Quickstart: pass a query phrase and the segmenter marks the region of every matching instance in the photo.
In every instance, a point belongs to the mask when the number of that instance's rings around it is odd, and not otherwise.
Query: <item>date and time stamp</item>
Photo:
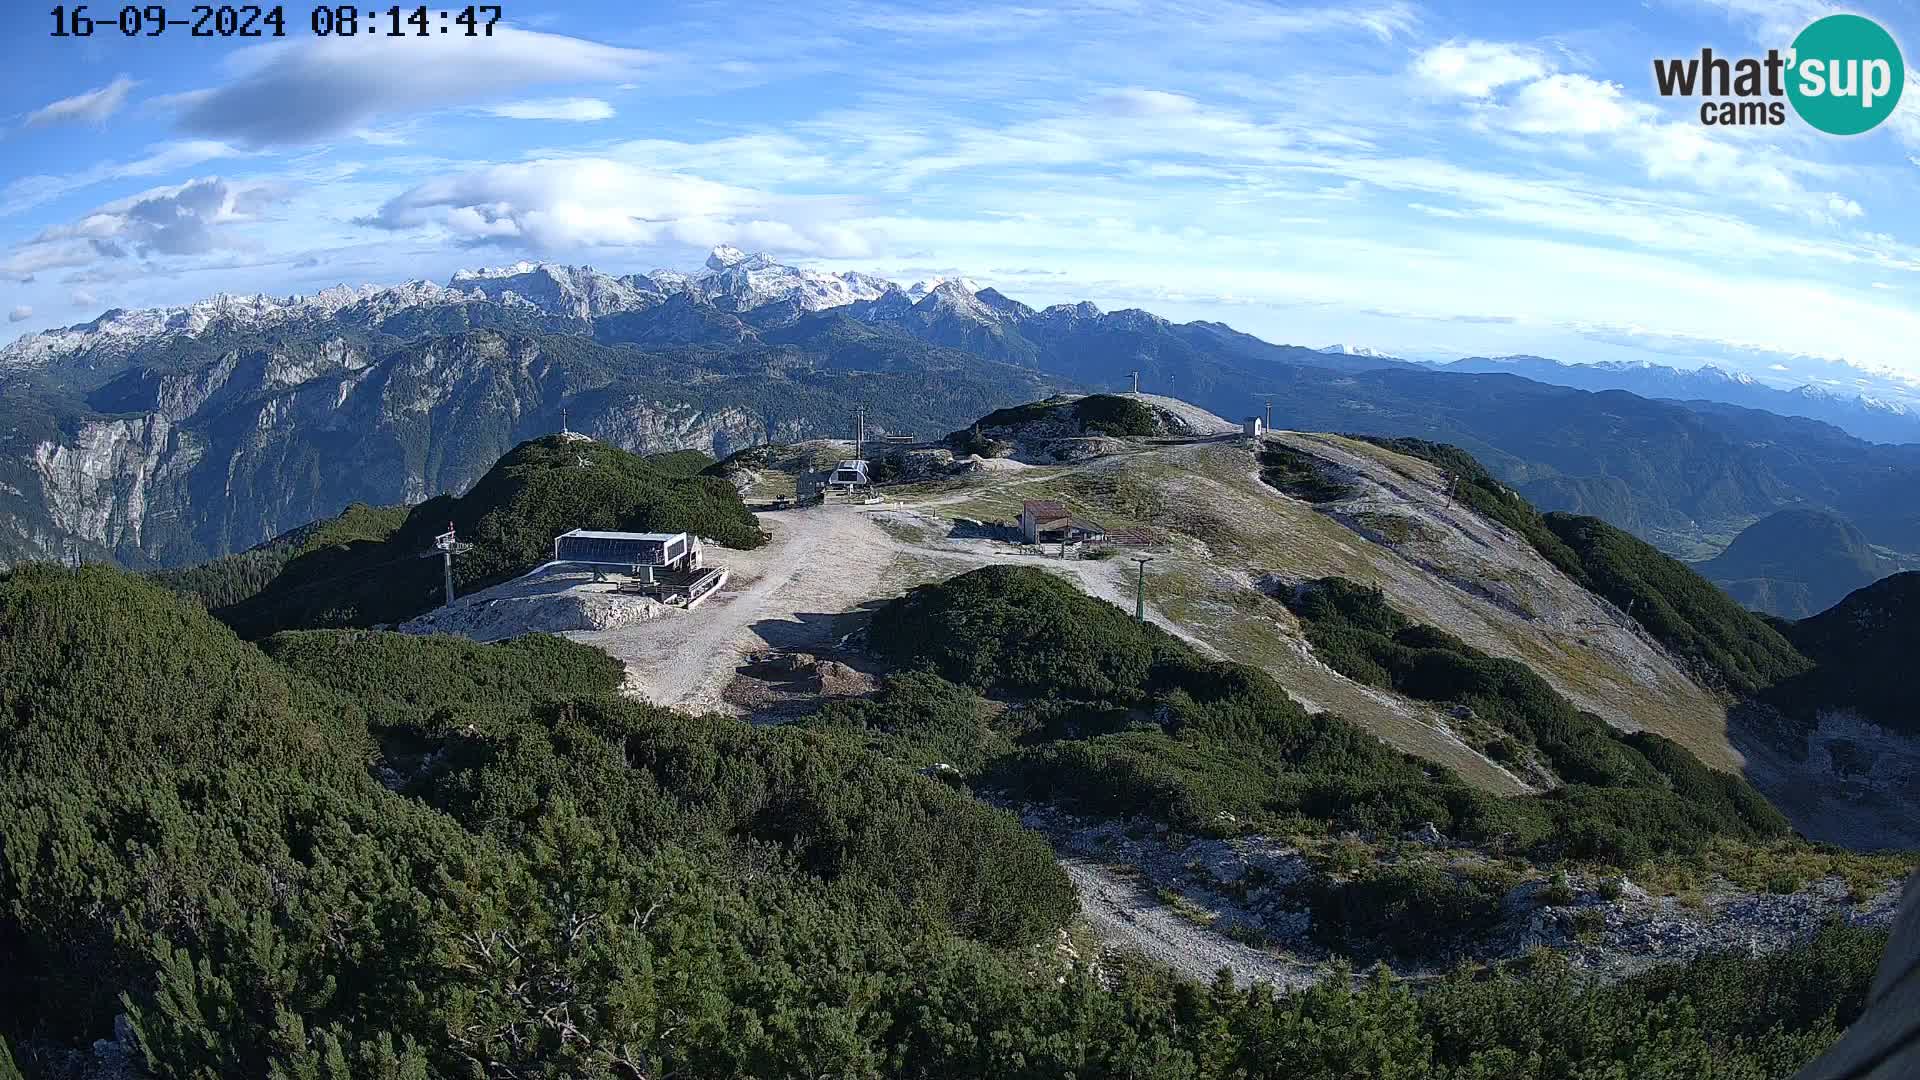
[[[426,5],[409,6],[344,3],[290,9],[285,5],[190,4],[62,5],[51,8],[52,38],[88,38],[98,36],[152,38],[167,35],[215,38],[281,38],[306,30],[318,37],[434,37],[438,36],[491,37],[502,16],[500,5],[471,5],[450,9],[433,9]],[[303,9],[307,16],[304,26],[297,20]]]

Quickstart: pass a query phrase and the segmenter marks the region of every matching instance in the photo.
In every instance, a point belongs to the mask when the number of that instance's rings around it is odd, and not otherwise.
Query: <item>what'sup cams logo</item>
[[[1729,59],[1704,48],[1698,57],[1653,60],[1655,85],[1663,97],[1704,97],[1699,110],[1701,124],[1718,126],[1779,125],[1786,123],[1786,105],[1817,130],[1838,136],[1866,133],[1893,114],[1907,81],[1902,56],[1892,36],[1874,21],[1857,15],[1839,14],[1821,18],[1803,29],[1787,50],[1769,49],[1765,56]]]

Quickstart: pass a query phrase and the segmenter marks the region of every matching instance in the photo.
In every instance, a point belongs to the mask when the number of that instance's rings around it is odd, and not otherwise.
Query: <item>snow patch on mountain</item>
[[[1359,346],[1340,343],[1321,348],[1317,351],[1324,354],[1352,356],[1383,359],[1395,359],[1391,354],[1369,346]]]
[[[313,294],[283,296],[219,294],[187,305],[133,310],[113,308],[90,322],[25,335],[0,350],[0,370],[31,368],[80,351],[102,347],[123,353],[151,341],[174,335],[193,337],[219,327],[254,330],[268,329],[302,320],[335,316],[346,309],[364,306],[374,321],[396,310],[455,299],[454,291],[418,280],[387,289],[377,286],[335,286]]]
[[[351,316],[356,323],[375,327],[398,312],[426,306],[481,302],[534,309],[546,315],[584,319],[652,308],[679,294],[735,315],[774,303],[789,303],[808,313],[878,299],[900,286],[882,277],[854,272],[831,273],[784,265],[766,253],[749,253],[726,245],[713,249],[701,270],[691,273],[665,269],[646,274],[610,275],[592,267],[529,261],[456,271],[445,286],[417,280],[396,286],[335,286],[313,294],[281,297],[221,294],[183,306],[133,310],[113,309],[88,323],[26,335],[0,349],[0,370],[37,367],[65,356],[103,347],[122,354],[171,335],[195,337],[217,327],[248,331],[269,329],[296,321]],[[954,278],[970,293],[972,283]]]

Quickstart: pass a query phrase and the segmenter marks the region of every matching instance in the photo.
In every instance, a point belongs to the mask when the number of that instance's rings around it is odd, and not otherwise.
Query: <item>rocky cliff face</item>
[[[746,410],[664,400],[637,387],[624,393],[591,393],[577,371],[546,356],[538,340],[481,332],[378,353],[343,340],[219,356],[205,367],[169,375],[138,374],[101,390],[123,417],[88,419],[38,440],[0,483],[10,534],[0,556],[109,557],[131,566],[184,563],[252,546],[299,524],[335,513],[348,501],[395,504],[463,490],[512,445],[560,426],[564,406],[570,427],[639,453],[688,448],[711,451],[749,443],[764,425]]]

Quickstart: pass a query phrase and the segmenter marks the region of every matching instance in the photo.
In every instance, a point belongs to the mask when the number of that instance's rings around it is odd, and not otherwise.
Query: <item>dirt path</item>
[[[1222,967],[1229,968],[1238,982],[1261,981],[1289,990],[1302,989],[1317,983],[1325,974],[1312,966],[1291,962],[1252,948],[1189,921],[1142,886],[1085,859],[1063,857],[1058,860],[1079,892],[1082,912],[1099,938],[1108,946],[1141,955],[1200,982],[1210,981]]]

